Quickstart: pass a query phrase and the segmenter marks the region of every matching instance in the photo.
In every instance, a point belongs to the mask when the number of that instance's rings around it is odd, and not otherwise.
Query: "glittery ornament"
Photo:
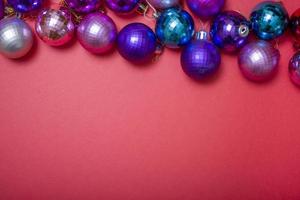
[[[158,9],[165,9],[177,6],[178,5],[179,5],[180,0],[148,0],[149,3],[154,7]]]
[[[266,40],[274,39],[282,35],[288,27],[289,19],[288,13],[281,2],[270,1],[266,1],[257,5],[254,9],[251,14],[250,19],[254,33],[261,39]]]
[[[289,74],[290,78],[294,84],[297,84],[295,85],[300,86],[300,51],[298,51],[291,59],[289,63]]]
[[[43,1],[44,0],[7,0],[8,5],[12,6],[16,12],[25,13],[31,12],[37,10],[41,8]]]
[[[193,13],[199,17],[206,18],[212,17],[219,13],[223,7],[225,2],[225,0],[188,0],[186,1],[188,6]]]
[[[299,44],[300,42],[300,8],[296,10],[292,15],[290,21],[290,25],[291,31],[294,37]]]
[[[115,24],[111,18],[104,14],[100,13],[92,13],[83,18],[83,19],[80,23],[77,29],[77,34],[78,40],[83,47],[92,53],[99,54],[105,53],[109,51],[114,47],[117,36],[117,29]]]
[[[187,44],[190,42],[194,33],[194,23],[192,18],[189,13],[181,9],[177,8],[171,8],[162,12],[157,20],[155,30],[156,34],[158,38],[162,43],[163,44],[170,48],[178,48]]]
[[[156,48],[156,37],[154,33],[149,27],[144,24],[140,23],[131,23],[126,26],[119,32],[117,46],[118,46],[118,50],[121,56],[125,58],[126,60],[137,63],[141,63],[149,61],[154,55]]]
[[[120,14],[129,13],[131,12],[137,7],[139,0],[105,0],[105,2],[108,8],[115,12]]]
[[[79,13],[85,14],[90,13],[99,9],[101,4],[101,0],[65,0],[67,7]]]
[[[271,44],[262,40],[258,40],[260,41],[253,42],[246,45],[241,51],[238,59],[240,68],[245,77],[253,81],[264,81],[270,79],[274,75],[277,70],[280,58],[280,54],[278,50],[274,48]]]
[[[250,25],[246,18],[239,13],[235,11],[225,11],[216,16],[211,26],[211,28],[210,35],[212,40],[215,45],[227,52],[234,52],[238,50],[244,46],[247,43],[249,34],[249,27]]]

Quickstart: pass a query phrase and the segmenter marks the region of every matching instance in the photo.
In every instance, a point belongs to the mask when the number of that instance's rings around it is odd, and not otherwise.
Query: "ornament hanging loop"
[[[139,6],[137,10],[138,13],[143,15],[145,19],[152,21],[157,19],[159,15],[156,9],[146,0],[145,3],[143,3],[139,4]]]

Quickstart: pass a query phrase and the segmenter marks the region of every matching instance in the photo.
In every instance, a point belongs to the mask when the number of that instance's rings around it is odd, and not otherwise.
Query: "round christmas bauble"
[[[300,8],[296,10],[292,15],[290,19],[290,25],[291,31],[297,42],[298,41],[300,44]]]
[[[42,7],[43,0],[7,0],[8,5],[12,6],[16,12],[25,13],[26,13],[37,10]]]
[[[71,40],[74,34],[74,25],[69,14],[65,11],[59,10],[49,9],[41,12],[38,16],[35,27],[36,32],[40,39],[44,41],[47,44],[53,46],[60,46],[65,44]]]
[[[214,16],[220,12],[224,5],[225,1],[226,0],[188,0],[186,1],[188,6],[193,13],[199,17],[208,18]]]
[[[288,26],[289,22],[289,18],[288,13],[281,2],[270,1],[266,1],[257,5],[253,10],[251,14],[250,19],[254,33],[261,39],[266,40],[274,39],[280,36],[284,33]]]
[[[227,52],[235,52],[241,48],[247,43],[249,34],[249,29],[250,24],[244,16],[243,16],[239,13],[235,11],[225,11],[216,16],[212,23],[211,28],[210,35],[213,43],[220,48]]]
[[[269,79],[274,75],[277,70],[280,58],[280,52],[276,49],[269,43],[260,39],[259,41],[253,42],[246,45],[240,52],[238,60],[240,69],[246,78],[253,81],[265,81]]]
[[[109,51],[114,47],[117,36],[117,29],[115,24],[112,19],[108,16],[104,14],[100,13],[92,13],[83,18],[83,19],[80,23],[77,29],[77,36],[78,40],[83,47],[87,50],[92,53],[99,54],[105,53]]]
[[[79,13],[84,14],[90,13],[99,9],[101,4],[101,0],[65,0],[67,7]]]
[[[165,9],[177,6],[178,4],[179,6],[180,0],[148,0],[149,3],[154,7],[158,9]]]
[[[117,43],[117,47],[119,52],[122,57],[129,61],[137,63],[141,63],[149,61],[154,55],[156,48],[156,37],[153,31],[149,27],[144,24],[140,23],[131,23],[124,27],[119,33]]]
[[[295,85],[300,86],[300,51],[298,51],[291,59],[289,63],[289,74],[290,78],[294,84],[297,84]]]
[[[139,0],[105,0],[105,2],[108,8],[117,13],[121,14],[125,13],[129,13],[135,9],[137,7]]]
[[[33,43],[33,35],[31,29],[24,21],[20,19],[15,17],[10,17],[12,18],[5,18],[0,21],[0,53],[9,58],[19,58],[24,56],[29,52],[32,47]]]

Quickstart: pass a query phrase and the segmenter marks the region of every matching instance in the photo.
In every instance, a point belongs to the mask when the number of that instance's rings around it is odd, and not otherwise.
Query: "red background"
[[[282,56],[279,72],[272,81],[262,84],[255,84],[244,79],[237,66],[236,56],[223,54],[221,70],[215,78],[209,81],[200,83],[190,80],[182,71],[180,65],[179,52],[166,50],[157,62],[145,67],[137,67],[127,62],[119,56],[117,52],[104,56],[89,55],[76,41],[64,48],[52,48],[37,40],[37,45],[28,57],[17,61],[0,58],[0,200],[7,200],[84,200],[184,200],[221,200],[283,199],[300,200],[300,90],[289,81],[287,69],[288,61],[293,53],[291,38],[288,36],[278,41]],[[247,16],[258,1],[240,0],[227,0],[227,9],[238,10]],[[148,21],[139,16],[125,19],[110,12],[107,13],[115,19],[119,29],[129,22],[140,21],[154,27],[154,22]],[[300,6],[299,0],[285,0],[284,3],[290,13]],[[200,20],[196,20],[197,27]]]

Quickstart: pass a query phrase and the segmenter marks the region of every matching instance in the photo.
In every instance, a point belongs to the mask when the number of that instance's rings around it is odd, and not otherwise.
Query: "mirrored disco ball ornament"
[[[12,6],[16,12],[25,13],[26,13],[40,9],[42,5],[43,1],[44,0],[7,0],[8,5]]]
[[[296,10],[292,15],[290,21],[290,25],[291,31],[294,37],[299,44],[300,42],[300,8]]]
[[[180,0],[148,0],[149,3],[154,7],[158,9],[165,9],[177,6],[178,4],[179,6]]]
[[[243,16],[239,13],[235,11],[225,11],[216,16],[211,26],[210,35],[213,43],[218,47],[227,52],[235,52],[241,48],[247,43],[249,34],[249,29],[250,24],[244,16]]]
[[[150,28],[144,24],[140,23],[131,23],[124,27],[119,33],[117,43],[118,50],[121,56],[127,60],[131,62],[138,63],[143,63],[148,61],[152,59],[155,53],[157,45],[156,41],[156,37],[154,33],[151,28]]]
[[[47,44],[53,46],[60,46],[65,44],[71,40],[74,34],[74,25],[72,21],[71,20],[71,16],[65,11],[50,9],[41,12],[38,16],[35,27],[36,32],[40,39],[44,41]]]
[[[224,5],[225,1],[226,0],[188,0],[186,1],[189,8],[193,13],[199,17],[206,18],[208,18],[214,16],[220,12]]]
[[[115,24],[112,19],[108,16],[104,14],[100,13],[93,13],[88,15],[87,15],[80,23],[77,29],[77,36],[78,40],[83,47],[87,50],[92,53],[99,54],[105,53],[109,51],[115,46],[115,42],[117,37],[117,29]]]
[[[257,5],[254,9],[251,14],[250,19],[254,33],[261,39],[266,40],[274,39],[280,36],[284,33],[288,26],[289,22],[289,18],[288,13],[281,2],[270,1],[266,1]]]
[[[181,55],[181,65],[184,72],[190,77],[197,80],[200,80],[209,76],[215,73],[219,68],[221,61],[221,57],[219,52],[216,46],[211,42],[207,40],[207,33],[203,31],[196,34],[196,40],[191,41],[190,43],[183,48]]]
[[[189,43],[191,40],[193,36],[194,32],[194,22],[190,14],[183,10],[179,8],[171,8],[162,12],[158,18],[156,24],[155,31],[158,38],[161,42],[163,44],[167,47],[172,48],[178,48],[183,46]]]
[[[3,0],[0,0],[0,21],[4,16],[4,5]]]
[[[265,81],[269,79],[274,75],[277,70],[280,58],[280,52],[276,49],[269,43],[260,39],[259,41],[253,42],[246,45],[241,51],[238,58],[239,66],[244,76],[250,80],[255,81]]]
[[[105,2],[108,8],[115,12],[119,14],[128,13],[132,12],[137,6],[139,1],[140,0],[105,0]]]
[[[65,0],[67,7],[79,13],[83,14],[87,14],[92,12],[95,11],[100,8],[101,2],[101,0]]]
[[[291,59],[289,63],[289,76],[293,83],[297,85],[298,86],[300,86],[300,51],[298,51]]]
[[[11,58],[19,58],[24,56],[29,52],[32,47],[33,43],[33,35],[31,29],[24,21],[20,19],[15,17],[10,17],[12,18],[5,18],[0,21],[0,53],[6,57]]]

